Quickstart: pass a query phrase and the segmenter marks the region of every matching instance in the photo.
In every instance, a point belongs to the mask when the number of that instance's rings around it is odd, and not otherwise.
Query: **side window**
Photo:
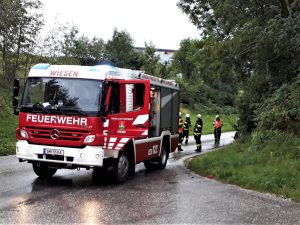
[[[109,113],[113,114],[121,112],[120,111],[120,88],[119,84],[113,84],[111,87],[111,91],[109,101],[109,107],[108,109]]]
[[[111,114],[122,113],[136,111],[140,110],[144,107],[145,85],[143,84],[122,84],[114,83],[111,87],[109,102],[108,112]]]
[[[134,110],[139,110],[143,108],[144,106],[144,100],[145,88],[144,84],[136,84],[134,85],[133,94],[133,110],[136,111]]]

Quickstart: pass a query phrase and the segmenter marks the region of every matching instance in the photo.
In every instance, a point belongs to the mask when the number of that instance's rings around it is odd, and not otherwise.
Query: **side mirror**
[[[14,81],[13,92],[13,97],[18,97],[19,93],[19,89],[20,83],[19,79],[15,79]]]
[[[102,116],[102,117],[106,115],[106,101],[107,91],[108,85],[106,81],[104,81],[102,85],[100,104],[100,116]]]
[[[14,111],[14,114],[17,115],[19,114],[19,108],[18,110],[19,100],[18,96],[19,94],[19,83],[20,85],[19,79],[15,79],[14,81],[13,92],[13,98],[12,103]]]

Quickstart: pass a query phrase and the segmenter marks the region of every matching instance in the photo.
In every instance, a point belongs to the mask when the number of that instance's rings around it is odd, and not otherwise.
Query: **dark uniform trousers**
[[[201,152],[202,148],[201,143],[201,139],[202,129],[203,123],[201,119],[199,120],[197,120],[194,128],[194,136],[196,143],[196,148],[197,146],[196,150],[197,152]]]
[[[201,133],[194,133],[194,137],[196,142],[196,147],[198,148],[195,150],[201,152],[202,147],[201,142]]]
[[[181,148],[183,140],[184,139],[183,132],[179,132],[179,137],[178,150],[183,150]]]
[[[221,132],[221,128],[215,128],[214,131],[215,143],[220,143]]]

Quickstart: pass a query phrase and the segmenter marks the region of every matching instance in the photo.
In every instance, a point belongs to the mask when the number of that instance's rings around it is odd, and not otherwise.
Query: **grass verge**
[[[9,116],[5,118],[1,118],[0,123],[0,156],[15,154],[15,148],[16,144],[15,131],[17,127],[18,119],[18,117],[16,116]]]
[[[188,162],[188,167],[195,172],[203,176],[211,176],[223,182],[237,185],[246,188],[263,192],[272,193],[283,197],[290,198],[297,202],[300,202],[300,139],[294,136],[275,131],[256,133],[250,137],[245,137],[229,146],[214,152],[208,153],[195,158]]]

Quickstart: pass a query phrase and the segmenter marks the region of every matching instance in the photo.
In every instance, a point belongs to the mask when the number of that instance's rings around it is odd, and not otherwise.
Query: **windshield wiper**
[[[32,108],[33,106],[33,109],[40,109],[45,112],[49,114],[51,113],[51,112],[44,108],[44,106],[40,103],[35,103],[37,104],[33,104]]]
[[[62,111],[69,115],[70,113],[74,113],[78,114],[82,116],[88,116],[86,115],[88,114],[83,111],[77,108],[70,106],[72,107],[68,106],[60,106],[56,109]]]

